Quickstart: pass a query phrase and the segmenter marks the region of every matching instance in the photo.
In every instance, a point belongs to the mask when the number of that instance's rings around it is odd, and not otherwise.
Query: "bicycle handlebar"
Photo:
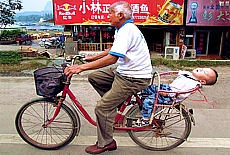
[[[73,66],[76,59],[80,61],[80,62],[84,64],[83,60],[85,57],[85,55],[76,54],[78,55],[70,56],[69,56],[65,58],[66,62],[71,62],[71,66],[72,64]]]
[[[71,62],[71,64],[65,63],[61,64],[61,65],[65,71],[65,68],[71,65],[74,65],[75,61],[75,60],[79,60],[80,62],[84,64],[85,63],[83,59],[85,58],[85,55],[81,55],[77,54],[77,55],[72,56],[74,55],[72,55],[65,58],[66,63],[67,62]],[[70,84],[70,82],[71,78],[67,78],[66,80],[66,84]]]

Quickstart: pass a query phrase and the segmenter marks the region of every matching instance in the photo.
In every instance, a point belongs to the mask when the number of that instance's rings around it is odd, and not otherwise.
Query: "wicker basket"
[[[34,72],[34,78],[35,82],[36,90],[37,95],[43,96],[44,97],[51,98],[55,96],[60,92],[63,90],[64,86],[63,82],[65,81],[65,78],[63,69],[59,68],[51,67],[45,67],[47,68],[42,68],[35,71]]]

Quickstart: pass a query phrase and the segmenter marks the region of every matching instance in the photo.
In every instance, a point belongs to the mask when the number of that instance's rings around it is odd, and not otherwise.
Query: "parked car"
[[[32,39],[31,35],[26,34],[22,34],[20,37],[16,37],[15,40],[17,43],[18,41],[20,46],[21,45],[24,43],[25,44],[32,44]]]

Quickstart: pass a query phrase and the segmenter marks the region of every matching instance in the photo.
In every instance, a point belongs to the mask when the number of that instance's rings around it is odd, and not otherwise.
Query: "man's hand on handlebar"
[[[83,66],[84,65],[74,65],[75,60],[78,60],[82,62],[83,63],[85,63],[81,60],[85,59],[85,56],[83,55],[76,55],[68,57],[66,59],[67,62],[71,62],[71,65],[65,68],[64,74],[65,73],[67,77],[67,78],[71,78],[73,74],[77,74],[83,71],[84,71]]]
[[[66,67],[64,72],[67,77],[67,78],[71,78],[73,74],[77,74],[83,71],[84,71],[82,65],[70,65],[72,66],[68,66],[67,69]]]

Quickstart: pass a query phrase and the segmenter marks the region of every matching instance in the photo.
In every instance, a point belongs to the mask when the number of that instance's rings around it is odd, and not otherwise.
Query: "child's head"
[[[197,68],[192,71],[192,76],[198,81],[202,84],[207,85],[214,85],[216,82],[218,77],[218,73],[216,72],[217,71],[211,68]]]

